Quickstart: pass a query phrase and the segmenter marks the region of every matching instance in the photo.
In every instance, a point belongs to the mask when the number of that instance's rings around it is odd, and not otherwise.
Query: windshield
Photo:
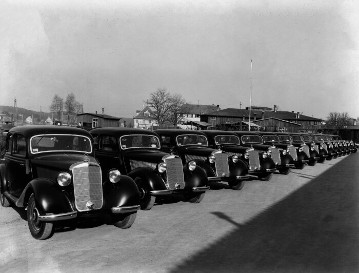
[[[290,136],[288,135],[278,135],[279,140],[282,142],[290,142],[291,140]]]
[[[306,142],[310,142],[311,141],[311,137],[308,135],[304,135],[302,136],[304,141]]]
[[[218,135],[214,137],[216,145],[217,144],[239,144],[240,142],[238,137],[234,135]]]
[[[184,134],[186,135],[181,135],[177,136],[176,141],[178,146],[187,145],[200,145],[207,146],[208,144],[207,138],[206,137],[202,135],[190,134]]]
[[[242,142],[245,144],[261,144],[262,142],[262,138],[258,135],[245,135],[241,137]]]
[[[263,135],[262,137],[265,142],[279,142],[279,138],[275,135]]]
[[[158,137],[153,135],[138,134],[136,135],[127,135],[120,137],[120,146],[122,149],[137,148],[155,148],[159,149],[160,147],[160,143]]]
[[[32,154],[47,152],[69,151],[73,152],[90,153],[92,152],[92,146],[90,138],[85,136],[77,135],[53,134],[48,134],[44,135],[39,135],[33,136],[30,140],[30,150]]]

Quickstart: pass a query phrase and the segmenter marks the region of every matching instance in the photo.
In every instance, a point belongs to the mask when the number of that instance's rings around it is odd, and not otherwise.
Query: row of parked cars
[[[98,217],[106,214],[111,223],[120,228],[128,228],[134,223],[138,209],[150,210],[155,203],[174,195],[179,196],[184,201],[195,203],[201,202],[207,190],[218,182],[226,182],[232,190],[242,190],[245,181],[257,179],[266,181],[271,179],[273,173],[288,174],[292,168],[302,169],[306,166],[358,151],[353,142],[341,140],[336,136],[319,134],[312,135],[296,133],[252,132],[245,131],[235,132],[210,130],[202,131],[168,129],[152,131],[139,129],[121,128],[97,128],[89,132],[79,128],[56,126],[22,126],[12,128],[7,135],[4,155],[0,162],[0,204],[5,207],[12,206],[26,208],[29,230],[35,239],[48,239],[54,232],[54,224],[72,221],[81,216]]]

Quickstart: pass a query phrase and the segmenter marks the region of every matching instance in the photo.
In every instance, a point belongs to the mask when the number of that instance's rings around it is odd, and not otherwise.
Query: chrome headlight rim
[[[238,163],[239,159],[240,158],[236,155],[233,155],[232,158],[232,162],[234,163]]]
[[[262,157],[264,159],[268,157],[268,153],[267,152],[263,152]]]
[[[196,169],[197,165],[198,164],[194,161],[190,161],[189,163],[188,161],[188,168],[190,171],[194,171]]]
[[[120,175],[121,177],[121,172],[117,169],[113,169],[111,170],[110,170],[108,175],[109,177],[109,181],[112,183],[117,183],[119,181],[118,178]]]
[[[158,164],[157,168],[158,172],[162,174],[162,173],[166,172],[167,167],[166,163],[162,162]]]
[[[209,156],[208,159],[209,163],[211,164],[215,163],[215,157],[213,154]]]
[[[57,179],[57,183],[61,186],[67,186],[71,184],[71,179],[72,177],[70,173],[66,172],[62,172],[58,174]]]

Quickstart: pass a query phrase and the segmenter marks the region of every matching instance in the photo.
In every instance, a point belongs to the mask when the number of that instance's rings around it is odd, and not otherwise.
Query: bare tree
[[[345,113],[331,112],[327,118],[326,123],[326,127],[331,128],[340,129],[346,127],[344,126],[348,126],[352,125],[352,120],[346,112]]]
[[[50,107],[50,112],[54,113],[56,118],[59,120],[61,120],[62,116],[61,117],[63,110],[63,105],[64,107],[63,99],[56,94],[55,94],[51,104]]]
[[[172,95],[165,89],[159,89],[155,92],[150,94],[150,98],[147,102],[147,105],[151,107],[154,110],[153,115],[159,126],[162,126],[166,122],[170,122],[176,126],[180,116],[180,108],[185,102],[181,95],[176,94]]]
[[[83,105],[76,101],[75,95],[72,93],[71,93],[67,95],[65,102],[65,109],[67,113],[68,121],[69,124],[76,124],[77,122],[77,114],[82,113],[83,109]]]

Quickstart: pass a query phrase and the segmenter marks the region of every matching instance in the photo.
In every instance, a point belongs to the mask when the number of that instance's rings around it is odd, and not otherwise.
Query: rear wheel
[[[199,203],[203,200],[205,193],[198,193],[200,194],[196,194],[195,196],[189,198],[188,201],[191,203]]]
[[[114,222],[113,224],[117,227],[122,229],[126,229],[131,227],[135,220],[137,215],[137,212],[131,214],[127,214],[113,215]]]
[[[35,239],[44,240],[52,236],[54,230],[54,226],[53,223],[48,223],[40,221],[39,220],[40,212],[40,208],[37,207],[35,199],[34,194],[31,194],[31,195],[28,202],[27,211],[27,218],[29,229],[32,235]]]
[[[240,190],[244,187],[245,181],[230,181],[232,182],[228,182],[228,183],[231,188],[231,189],[236,190]]]

